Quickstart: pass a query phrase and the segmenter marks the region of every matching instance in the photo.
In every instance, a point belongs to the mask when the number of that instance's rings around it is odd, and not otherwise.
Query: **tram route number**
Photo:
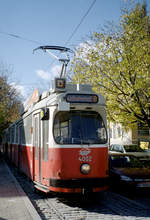
[[[91,162],[92,160],[92,156],[79,156],[78,160],[79,158],[79,161],[84,162]]]

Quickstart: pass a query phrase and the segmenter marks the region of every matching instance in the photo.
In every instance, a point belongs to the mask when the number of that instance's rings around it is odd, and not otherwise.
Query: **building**
[[[122,128],[121,124],[117,123],[110,122],[109,125],[108,133],[109,135],[109,143],[111,144],[115,144],[132,145],[138,145],[143,147],[141,148],[150,148],[150,129],[149,131],[148,127],[145,127],[140,124],[134,129],[130,129],[126,130]]]

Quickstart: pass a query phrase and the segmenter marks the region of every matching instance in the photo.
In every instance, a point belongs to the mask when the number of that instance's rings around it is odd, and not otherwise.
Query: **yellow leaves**
[[[1,133],[8,125],[19,117],[20,109],[20,102],[17,100],[19,99],[15,90],[7,81],[8,81],[7,77],[4,70],[6,69],[2,70],[4,69],[0,66],[0,89],[1,87],[0,92],[0,136],[1,134]]]
[[[146,115],[147,109],[145,109],[147,99],[150,95],[150,19],[146,15],[142,7],[139,5],[128,13],[124,14],[120,23],[120,27],[119,31],[122,30],[122,32],[113,33],[109,30],[101,33],[95,32],[92,37],[93,41],[92,45],[87,54],[76,61],[74,59],[75,80],[80,79],[80,82],[84,83],[88,82],[92,84],[95,90],[104,94],[107,101],[107,109],[109,117],[112,119],[125,124],[131,124],[140,120],[149,125],[148,116]]]

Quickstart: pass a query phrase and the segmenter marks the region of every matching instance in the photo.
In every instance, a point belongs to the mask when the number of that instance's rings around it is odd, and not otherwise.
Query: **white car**
[[[126,151],[123,145],[119,144],[113,144],[109,146],[109,152],[120,153],[126,153]]]

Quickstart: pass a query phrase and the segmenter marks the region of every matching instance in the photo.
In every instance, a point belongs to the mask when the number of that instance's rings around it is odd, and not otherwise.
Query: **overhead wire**
[[[80,21],[77,25],[73,30],[71,34],[68,38],[65,44],[65,46],[69,43],[75,34],[78,30],[81,25],[91,10],[96,2],[96,0],[92,1],[92,2],[88,8],[88,9],[85,14],[84,14],[80,20]],[[30,42],[37,44],[41,44],[41,42],[34,40],[26,38],[23,37],[19,35],[6,32],[0,31],[0,34],[6,35],[10,37],[16,38],[22,40]],[[48,66],[51,66],[55,61],[54,59]]]
[[[40,42],[26,38],[22,37],[22,36],[10,33],[6,32],[0,31],[0,34],[7,35],[7,36],[15,38],[26,41],[38,44],[41,44],[41,42]]]
[[[74,29],[73,31],[67,40],[65,44],[66,45],[68,44],[75,34],[85,19],[89,13],[96,2],[96,0],[94,0],[91,4],[86,12],[80,20],[80,21]],[[0,34],[6,35],[8,36],[22,40],[23,40],[34,43],[39,44],[41,44],[41,42],[26,38],[23,37],[19,35],[6,32],[2,31],[0,31]]]
[[[65,46],[68,44],[75,34],[85,19],[93,7],[96,2],[96,0],[92,1],[92,2],[89,7],[85,14],[84,14],[80,20],[80,21],[74,29],[70,36],[68,38],[65,44]],[[48,66],[51,66],[55,61],[54,59]]]
[[[96,2],[96,0],[94,0],[91,4],[86,12],[81,19],[79,23],[75,28],[69,37],[65,44],[66,46],[68,44],[75,34],[85,19],[89,13]]]

